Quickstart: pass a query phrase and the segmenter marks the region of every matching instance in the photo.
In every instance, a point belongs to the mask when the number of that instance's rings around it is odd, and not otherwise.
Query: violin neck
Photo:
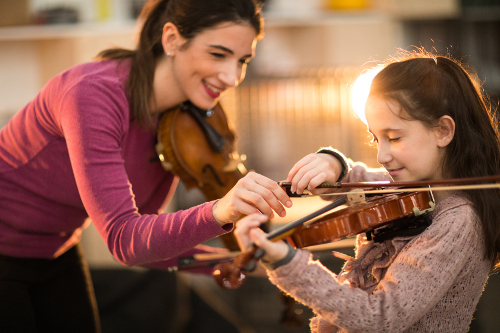
[[[346,196],[345,194],[331,203],[320,209],[303,217],[289,223],[269,233],[266,237],[270,240],[276,240],[280,239],[285,238],[288,233],[289,232],[310,220],[319,216],[333,209],[342,205],[346,204]]]

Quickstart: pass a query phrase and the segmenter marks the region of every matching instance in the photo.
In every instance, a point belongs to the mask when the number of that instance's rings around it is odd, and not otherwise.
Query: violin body
[[[327,243],[350,237],[382,227],[392,222],[410,215],[418,214],[423,211],[433,209],[433,201],[428,191],[388,195],[377,198],[366,199],[366,202],[352,205],[337,210],[315,220],[311,223],[298,226],[290,236],[291,241],[295,247],[300,248]]]
[[[190,103],[184,103],[181,107],[164,113],[160,119],[158,130],[158,143],[155,147],[163,167],[178,176],[188,189],[199,188],[208,201],[219,199],[232,189],[236,184],[247,172],[242,162],[242,158],[235,149],[235,135],[229,127],[226,116],[220,104],[216,105],[214,109],[206,111],[198,108]],[[220,236],[223,242],[229,250],[239,250],[238,245],[232,234]]]

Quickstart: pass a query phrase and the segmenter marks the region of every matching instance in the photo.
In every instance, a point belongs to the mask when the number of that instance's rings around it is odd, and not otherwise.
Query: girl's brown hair
[[[224,22],[244,23],[249,24],[254,28],[259,39],[262,35],[263,23],[258,2],[254,0],[150,0],[144,7],[140,17],[143,22],[143,26],[140,33],[138,47],[134,50],[130,50],[118,48],[104,50],[97,55],[98,59],[131,59],[131,68],[128,80],[127,92],[132,119],[138,121],[141,125],[152,127],[154,117],[150,111],[150,103],[153,92],[154,71],[158,60],[164,53],[161,40],[164,25],[168,22],[175,24],[181,36],[189,41],[202,31]]]
[[[458,61],[449,56],[438,56],[420,50],[404,54],[400,57],[389,61],[373,79],[370,90],[370,94],[397,101],[412,119],[419,120],[429,127],[434,126],[441,116],[448,115],[455,121],[455,136],[446,148],[442,170],[444,177],[452,178],[476,177],[500,174],[500,143],[497,117],[491,107],[489,99],[474,78],[474,72]],[[485,242],[485,257],[492,261],[493,268],[500,268],[500,189],[472,190],[462,192],[471,202],[481,221]]]

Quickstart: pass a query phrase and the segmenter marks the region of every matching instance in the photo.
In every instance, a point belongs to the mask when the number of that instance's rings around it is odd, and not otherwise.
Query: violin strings
[[[373,194],[393,193],[408,192],[440,191],[463,190],[485,189],[500,188],[500,184],[497,183],[493,184],[480,184],[482,185],[475,184],[467,185],[451,186],[447,186],[423,188],[410,188],[390,189],[366,190],[366,193]],[[354,193],[352,192],[338,192],[334,193],[329,193],[314,195],[304,195],[300,198],[317,197],[346,195]]]

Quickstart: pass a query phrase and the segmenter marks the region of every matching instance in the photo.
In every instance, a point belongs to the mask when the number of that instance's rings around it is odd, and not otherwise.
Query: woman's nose
[[[222,82],[228,87],[235,87],[241,82],[244,77],[244,71],[240,66],[236,66],[232,65],[231,66],[227,66],[224,70],[220,72],[219,77]]]

